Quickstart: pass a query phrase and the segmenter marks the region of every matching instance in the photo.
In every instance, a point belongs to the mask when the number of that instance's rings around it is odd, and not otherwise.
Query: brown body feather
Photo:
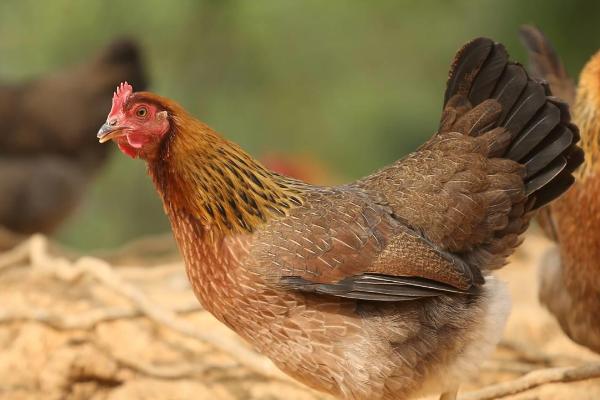
[[[574,102],[573,119],[581,129],[581,145],[585,152],[585,161],[576,172],[577,181],[566,194],[544,210],[541,222],[552,239],[556,241],[557,247],[548,252],[541,267],[539,296],[541,301],[554,314],[564,331],[575,341],[600,353],[600,318],[597,313],[600,308],[600,248],[598,244],[600,238],[600,177],[599,173],[600,149],[600,52],[593,56],[582,70],[577,88],[566,74],[561,62],[555,52],[544,50],[553,48],[547,38],[538,30],[532,27],[528,27],[521,32],[526,38],[525,43],[532,56],[533,70],[549,81],[553,90],[557,88],[568,96],[567,100]],[[532,49],[533,37],[537,44]]]
[[[159,105],[168,112],[172,128],[151,154],[144,155],[183,254],[192,286],[203,306],[273,360],[281,369],[312,387],[349,399],[403,399],[434,390],[448,390],[476,372],[479,361],[498,342],[508,310],[505,291],[487,272],[502,265],[520,242],[519,236],[526,228],[533,210],[558,197],[572,182],[571,172],[579,163],[568,157],[576,150],[577,131],[569,122],[568,114],[548,97],[547,88],[530,80],[520,65],[509,62],[503,47],[487,39],[478,39],[466,45],[457,56],[449,80],[440,130],[425,145],[405,158],[355,183],[334,187],[314,186],[271,173],[240,149],[185,113],[179,106],[166,99],[146,93],[132,95]],[[554,111],[559,116],[539,130],[539,120]]]

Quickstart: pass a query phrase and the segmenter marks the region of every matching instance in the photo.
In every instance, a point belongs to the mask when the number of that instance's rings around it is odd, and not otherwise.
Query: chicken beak
[[[100,129],[97,134],[97,138],[98,138],[100,143],[104,143],[111,140],[123,135],[126,128],[124,127],[109,124],[107,121]]]

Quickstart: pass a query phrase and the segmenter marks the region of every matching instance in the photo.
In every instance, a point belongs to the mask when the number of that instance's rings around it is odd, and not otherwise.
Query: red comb
[[[111,110],[109,114],[109,117],[118,112],[122,109],[127,99],[133,92],[133,87],[126,82],[122,82],[117,88],[113,95],[112,106]]]

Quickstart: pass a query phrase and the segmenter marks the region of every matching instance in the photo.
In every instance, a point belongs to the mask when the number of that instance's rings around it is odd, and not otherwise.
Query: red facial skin
[[[133,158],[139,157],[144,158],[151,153],[148,150],[157,146],[162,137],[169,129],[169,123],[166,111],[159,109],[156,105],[147,103],[142,101],[136,102],[135,99],[130,99],[126,106],[109,115],[108,121],[115,123],[115,126],[123,128],[123,135],[116,138],[117,145],[123,153]]]

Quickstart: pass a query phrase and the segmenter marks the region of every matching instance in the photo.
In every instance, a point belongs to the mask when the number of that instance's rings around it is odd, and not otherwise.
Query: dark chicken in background
[[[0,124],[2,132],[0,136],[0,226],[16,233],[27,234],[36,232],[51,233],[71,212],[81,199],[87,185],[97,171],[104,165],[110,150],[104,146],[98,146],[92,135],[105,118],[106,110],[110,105],[110,96],[116,83],[126,79],[146,87],[146,78],[138,45],[128,40],[120,40],[114,42],[85,63],[23,83],[15,84],[4,84],[0,86]]]
[[[539,271],[539,299],[556,318],[564,332],[574,341],[600,354],[600,177],[599,172],[600,146],[600,52],[596,53],[588,62],[581,72],[577,88],[569,76],[549,40],[535,27],[527,26],[520,29],[523,42],[529,51],[532,73],[549,81],[552,90],[571,104],[574,122],[581,128],[581,144],[585,152],[585,161],[575,173],[576,182],[566,194],[540,213],[539,219],[544,231],[558,245],[547,252]]]
[[[348,399],[405,399],[436,391],[445,392],[444,398],[451,399],[459,384],[474,375],[501,337],[509,306],[507,290],[490,273],[503,266],[520,242],[534,211],[559,197],[573,182],[572,172],[581,162],[577,128],[570,123],[568,107],[551,96],[547,86],[530,79],[522,66],[509,61],[504,46],[480,37],[464,46],[455,57],[448,81],[439,131],[419,149],[395,163],[353,183],[339,186],[316,186],[269,171],[247,153],[193,117],[174,101],[146,92],[134,92],[129,84],[122,84],[114,95],[112,108],[98,135],[102,143],[113,139],[125,155],[144,159],[170,220],[194,290],[203,306],[275,362],[282,370],[311,387]]]

